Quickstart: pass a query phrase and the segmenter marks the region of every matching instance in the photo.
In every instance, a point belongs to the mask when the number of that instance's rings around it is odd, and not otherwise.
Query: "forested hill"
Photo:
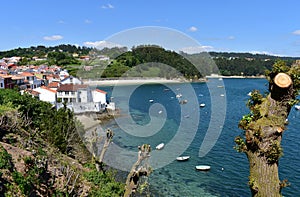
[[[288,57],[271,55],[267,54],[257,53],[251,53],[243,52],[245,53],[233,52],[209,52],[209,53],[212,57],[219,58],[234,58],[232,57],[241,58],[246,58],[263,59],[274,59],[291,60],[300,59],[300,57]]]
[[[19,56],[20,57],[26,57],[31,58],[35,56],[40,57],[44,57],[49,53],[54,51],[61,52],[66,52],[71,54],[76,53],[82,55],[88,55],[91,50],[91,48],[83,46],[83,47],[67,44],[62,44],[62,45],[46,47],[47,46],[38,45],[40,46],[32,46],[28,48],[18,48],[6,51],[0,51],[0,58],[7,57]]]
[[[108,56],[112,62],[105,70],[102,75],[102,77],[119,77],[129,70],[131,71],[130,76],[155,76],[160,75],[169,78],[176,76],[175,71],[179,71],[183,75],[188,78],[200,77],[203,76],[218,72],[223,75],[238,75],[251,76],[264,75],[266,69],[270,69],[276,60],[280,59],[286,61],[287,65],[291,65],[296,59],[300,59],[300,57],[282,57],[264,54],[241,53],[233,52],[215,52],[192,54],[188,54],[181,52],[177,53],[173,51],[167,50],[161,47],[152,45],[140,45],[129,50],[125,47],[105,48],[97,52],[98,54]],[[36,63],[29,60],[34,57],[39,57],[43,58],[48,57],[47,61],[40,62],[44,64],[55,64],[67,67],[68,65],[75,64],[79,65],[82,63],[74,58],[91,54],[91,51],[96,52],[93,48],[82,46],[83,47],[67,44],[60,45],[51,47],[39,46],[34,46],[27,48],[19,48],[7,51],[0,51],[0,58],[16,56],[24,57],[20,64],[25,63]],[[154,62],[169,65],[176,70],[162,70],[153,64],[144,65],[150,62]],[[131,69],[138,65],[142,65],[135,69]],[[217,70],[211,65],[216,65],[218,69]],[[77,70],[73,66],[71,70]],[[196,69],[194,63],[198,64]]]

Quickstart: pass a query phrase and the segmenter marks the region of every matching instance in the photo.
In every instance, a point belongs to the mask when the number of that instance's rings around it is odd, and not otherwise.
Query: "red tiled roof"
[[[105,94],[106,94],[108,93],[104,91],[99,89],[95,89],[95,91]]]
[[[40,87],[51,92],[55,93],[58,92],[45,86],[42,86]]]
[[[24,79],[24,76],[14,75],[12,77],[13,80]]]
[[[59,87],[59,82],[52,82],[50,83],[49,83],[47,87],[50,88],[55,88]]]
[[[28,72],[24,72],[19,75],[26,76],[34,76],[34,74]]]
[[[38,96],[40,93],[31,89],[26,89],[25,92],[34,96]]]
[[[0,74],[0,77],[5,78],[12,78],[12,75],[2,74]]]
[[[72,91],[77,91],[79,89],[83,88],[87,88],[88,86],[89,85],[84,85],[68,84],[61,84],[59,88],[58,86],[57,92]]]

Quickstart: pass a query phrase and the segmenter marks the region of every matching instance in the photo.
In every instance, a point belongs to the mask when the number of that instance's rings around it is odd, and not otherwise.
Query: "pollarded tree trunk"
[[[268,164],[268,162],[265,157],[262,157],[256,153],[249,151],[247,154],[249,162],[250,168],[249,184],[252,194],[252,196],[263,196],[267,197],[276,196],[280,196],[281,191],[279,178],[278,173],[278,167],[277,163],[272,164]]]
[[[273,70],[269,75],[269,89],[270,93],[264,98],[258,91],[253,91],[250,99],[248,103],[251,112],[243,117],[238,126],[246,132],[244,137],[237,136],[235,140],[236,144],[237,144],[236,149],[241,152],[245,152],[249,161],[250,174],[249,179],[249,185],[253,197],[280,197],[282,188],[287,185],[286,181],[280,182],[278,172],[278,161],[282,153],[281,143],[282,135],[285,129],[286,121],[295,97],[297,88],[293,87],[293,79],[289,75],[291,72],[284,73],[280,72],[276,72]],[[294,71],[296,69],[290,69],[290,71]]]
[[[144,145],[138,147],[139,149],[138,154],[138,158],[136,162],[133,165],[127,177],[126,182],[124,197],[129,197],[133,195],[131,194],[135,194],[138,188],[140,178],[143,176],[149,176],[152,170],[151,169],[149,165],[148,160],[150,156],[151,149],[150,145],[146,144],[142,144]]]

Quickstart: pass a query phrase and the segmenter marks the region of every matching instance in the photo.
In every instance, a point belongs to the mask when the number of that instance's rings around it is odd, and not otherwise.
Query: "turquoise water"
[[[221,81],[215,79],[205,83],[194,83],[190,85],[180,84],[166,84],[144,85],[137,87],[128,86],[103,88],[114,96],[114,100],[124,116],[108,123],[105,127],[111,127],[115,132],[113,143],[120,148],[107,154],[109,159],[122,158],[114,163],[126,163],[124,159],[126,155],[134,162],[136,158],[137,146],[147,142],[153,147],[162,142],[166,144],[165,148],[160,151],[154,150],[149,162],[155,169],[149,178],[151,192],[153,196],[239,196],[251,196],[247,183],[249,174],[246,154],[238,153],[234,150],[234,138],[242,132],[237,126],[240,118],[249,111],[245,105],[250,91],[257,88],[263,92],[267,90],[267,81],[263,79],[225,79]],[[300,111],[292,110],[289,117],[288,129],[284,134],[282,143],[284,154],[279,163],[280,179],[288,179],[292,186],[283,190],[283,196],[300,196],[300,156],[299,152],[300,138],[297,132],[300,124]],[[225,111],[226,115],[224,125],[218,127],[221,132],[215,144],[211,138],[212,148],[205,156],[199,156],[199,150],[204,140],[210,126],[218,125],[223,120],[212,104],[216,105],[216,100],[212,99],[215,95],[219,99],[225,99],[223,105],[221,100],[217,100],[220,112]],[[196,171],[195,166],[200,164],[211,165],[211,170],[207,172]],[[188,155],[192,157],[186,162],[175,161],[176,155]],[[183,94],[181,99],[185,99],[189,102],[183,105],[179,104],[176,96],[179,92]],[[200,103],[206,103],[205,108],[199,108]],[[124,152],[123,156],[119,156],[120,152]],[[182,140],[177,141],[178,135]],[[126,166],[132,166],[131,162]],[[225,96],[219,95],[224,92]],[[133,121],[127,125],[129,120]],[[149,102],[150,98],[154,102]]]

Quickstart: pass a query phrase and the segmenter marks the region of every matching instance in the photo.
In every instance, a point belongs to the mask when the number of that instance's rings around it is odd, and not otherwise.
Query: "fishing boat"
[[[300,105],[295,105],[295,109],[300,110]]]
[[[180,156],[175,159],[178,161],[186,161],[191,157],[189,156]]]
[[[206,171],[210,170],[211,167],[207,165],[197,165],[196,168],[196,170],[202,171]]]
[[[205,103],[202,103],[198,106],[202,107],[205,107]]]
[[[163,149],[164,145],[164,143],[161,143],[157,145],[156,148],[158,150],[159,150]]]

